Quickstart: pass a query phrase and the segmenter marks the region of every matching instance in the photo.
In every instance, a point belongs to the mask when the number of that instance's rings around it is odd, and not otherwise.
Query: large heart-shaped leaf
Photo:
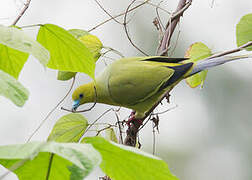
[[[82,136],[86,129],[88,125],[88,121],[87,120],[83,115],[75,113],[73,113],[65,115],[58,120],[54,126],[48,138],[48,141],[65,142],[78,142]]]
[[[72,179],[77,180],[81,180],[91,172],[95,167],[99,165],[101,161],[101,157],[99,153],[89,144],[66,143],[46,142],[33,142],[20,145],[16,145],[0,146],[0,164],[9,169],[13,170],[17,175],[20,180],[36,179],[37,180],[43,179],[62,180],[67,180]]]
[[[90,51],[93,55],[95,61],[97,61],[101,55],[101,53],[100,52],[103,46],[103,45],[99,39],[99,38],[95,36],[84,30],[78,29],[70,29],[69,32],[76,38],[86,46]],[[59,70],[57,77],[58,81],[59,80],[65,81],[68,80],[72,78],[76,75],[76,72],[60,71]]]
[[[51,58],[47,66],[53,69],[57,69],[62,71],[81,72],[88,74],[90,77],[94,78],[95,62],[92,54],[85,45],[78,40],[66,30],[58,26],[51,24],[45,24],[40,27],[39,32],[37,38],[38,42],[39,42],[50,51]]]
[[[144,179],[153,180],[178,180],[175,176],[171,174],[166,163],[162,160],[152,155],[131,147],[117,144],[115,143],[109,142],[104,139],[100,137],[93,137],[89,138],[84,138],[83,142],[92,144],[95,149],[100,152],[102,158],[102,162],[100,166],[104,173],[114,180],[146,180]]]

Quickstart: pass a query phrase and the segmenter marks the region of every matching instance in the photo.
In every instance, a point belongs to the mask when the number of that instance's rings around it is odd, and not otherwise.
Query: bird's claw
[[[135,112],[133,111],[130,116],[127,122],[125,123],[129,126],[127,127],[130,127],[132,123],[136,122],[140,125],[142,125],[143,121],[140,119],[136,119],[135,116]]]

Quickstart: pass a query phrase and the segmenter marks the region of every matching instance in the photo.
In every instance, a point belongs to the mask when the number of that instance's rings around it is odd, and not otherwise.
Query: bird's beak
[[[78,99],[76,100],[74,100],[72,107],[72,111],[76,111],[79,106],[80,106],[80,100]]]

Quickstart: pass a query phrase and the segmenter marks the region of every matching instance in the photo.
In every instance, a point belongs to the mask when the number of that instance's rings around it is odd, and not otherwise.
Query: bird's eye
[[[81,94],[80,93],[79,98],[83,98],[83,96],[85,95]]]

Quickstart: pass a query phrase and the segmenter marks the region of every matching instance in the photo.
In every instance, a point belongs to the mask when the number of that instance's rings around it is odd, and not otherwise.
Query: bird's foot
[[[127,122],[126,123],[128,126],[129,127],[132,125],[130,124],[137,123],[139,126],[142,125],[143,121],[140,119],[136,119],[135,114],[135,112],[133,111],[130,116]]]

